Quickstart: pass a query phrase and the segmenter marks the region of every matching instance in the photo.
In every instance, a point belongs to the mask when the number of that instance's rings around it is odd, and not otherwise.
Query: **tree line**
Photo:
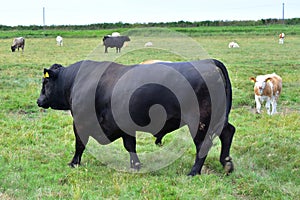
[[[4,31],[7,30],[41,30],[45,29],[50,30],[93,30],[106,29],[129,28],[136,28],[159,27],[193,27],[216,26],[250,26],[271,25],[275,24],[296,25],[300,25],[300,18],[296,18],[286,19],[285,20],[273,18],[268,19],[254,20],[243,20],[225,21],[221,20],[213,21],[205,20],[207,21],[192,22],[188,21],[166,22],[160,22],[138,23],[125,23],[121,22],[113,23],[100,23],[84,25],[55,25],[45,26],[35,25],[25,26],[21,25],[17,26],[12,26],[0,25],[0,30]]]

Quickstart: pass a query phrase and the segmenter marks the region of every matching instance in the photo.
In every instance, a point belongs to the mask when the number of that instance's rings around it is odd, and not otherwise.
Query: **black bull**
[[[220,161],[227,173],[233,171],[233,165],[230,155],[230,149],[235,129],[228,121],[232,100],[231,85],[226,67],[219,61],[207,59],[199,61],[171,63],[157,63],[146,65],[138,65],[126,66],[111,62],[80,61],[67,67],[55,64],[48,69],[44,69],[43,87],[37,103],[39,107],[63,110],[71,110],[73,118],[73,126],[76,140],[75,149],[75,154],[69,165],[73,167],[80,164],[83,152],[90,136],[97,140],[101,144],[108,144],[119,138],[123,138],[123,145],[130,155],[130,163],[131,167],[138,170],[142,166],[136,153],[136,144],[135,131],[143,131],[152,133],[156,139],[155,143],[160,145],[163,136],[187,124],[197,150],[195,162],[189,174],[193,176],[200,173],[208,152],[215,136],[219,136],[222,145],[221,150]]]

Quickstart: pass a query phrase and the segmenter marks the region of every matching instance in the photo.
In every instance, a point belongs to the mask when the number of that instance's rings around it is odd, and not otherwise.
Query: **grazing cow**
[[[255,78],[251,76],[250,80],[255,83],[254,88],[256,107],[256,112],[260,114],[261,112],[261,102],[262,104],[265,100],[266,102],[267,114],[272,115],[276,113],[276,108],[278,99],[282,89],[282,78],[274,73],[272,74],[260,75]],[[272,106],[272,113],[270,110],[270,103]]]
[[[228,48],[239,48],[240,46],[235,42],[231,42],[228,44]]]
[[[279,44],[284,44],[284,40],[285,34],[284,33],[280,33],[279,36]]]
[[[37,101],[39,107],[61,110],[71,110],[73,118],[73,125],[76,142],[76,150],[73,158],[69,165],[73,167],[80,164],[83,152],[90,136],[97,140],[101,144],[108,144],[121,137],[125,148],[129,152],[131,168],[138,170],[142,167],[136,152],[136,143],[135,132],[140,130],[151,133],[157,138],[156,143],[160,144],[164,135],[188,124],[197,151],[194,165],[189,175],[193,176],[201,173],[201,170],[209,149],[205,150],[208,144],[212,144],[211,140],[205,140],[214,136],[207,133],[210,132],[219,137],[222,145],[221,150],[220,161],[229,174],[233,169],[233,163],[229,155],[235,127],[228,122],[232,101],[231,83],[225,66],[220,61],[208,59],[199,61],[171,63],[157,63],[146,65],[137,65],[127,66],[111,62],[81,61],[66,67],[56,64],[52,65],[49,69],[44,69],[44,75],[41,93]],[[165,115],[160,115],[152,118],[161,125],[157,131],[148,126],[152,123],[151,111],[154,105],[161,105],[165,110]],[[215,91],[215,85],[220,85],[221,94]],[[179,93],[174,94],[165,86],[171,87]],[[219,129],[212,128],[214,120]],[[182,82],[173,76],[184,77]],[[160,83],[165,83],[162,85],[154,84],[153,80]],[[143,82],[150,77],[149,82]],[[130,112],[127,118],[126,110]],[[190,88],[186,90],[185,84]],[[188,91],[192,91],[192,97]],[[213,78],[217,74],[217,79]],[[129,116],[133,121],[129,121]],[[127,96],[132,91],[131,95]]]
[[[116,47],[116,53],[120,53],[121,49],[126,41],[130,41],[130,38],[127,36],[104,36],[103,40],[103,44],[105,47],[105,53],[108,53],[107,49],[108,47],[112,48]]]
[[[14,38],[13,43],[11,47],[11,51],[14,52],[15,52],[15,51],[17,48],[19,52],[19,48],[22,48],[22,52],[24,52],[25,43],[25,39],[22,37],[17,37],[19,38]]]
[[[59,46],[63,46],[63,38],[61,36],[57,36],[56,39],[57,45]]]
[[[149,47],[153,46],[153,43],[152,42],[148,42],[144,44],[145,47]]]

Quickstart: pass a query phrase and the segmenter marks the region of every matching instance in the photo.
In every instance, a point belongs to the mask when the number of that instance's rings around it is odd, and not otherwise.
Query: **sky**
[[[228,0],[224,1],[218,0],[128,0],[36,0],[11,0],[2,2],[0,8],[0,25],[16,26],[19,25],[43,25],[43,6],[45,9],[45,25],[83,25],[99,23],[114,23],[118,22],[129,23],[169,22],[173,22],[181,20],[195,22],[193,21],[218,20],[257,20],[271,18],[281,19],[283,15],[282,12],[284,2],[284,18],[300,18],[300,0]]]

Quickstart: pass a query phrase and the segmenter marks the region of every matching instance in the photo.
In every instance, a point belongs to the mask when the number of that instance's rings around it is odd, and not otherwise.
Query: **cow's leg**
[[[83,153],[85,149],[85,147],[88,141],[88,136],[86,135],[79,136],[76,128],[74,122],[73,124],[73,128],[75,136],[76,143],[75,144],[75,152],[74,156],[72,160],[69,164],[69,166],[74,167],[77,165],[80,165],[81,161],[81,158]]]
[[[131,168],[138,170],[140,169],[141,165],[141,164],[136,152],[136,138],[133,136],[125,134],[122,138],[123,140],[123,144],[126,150],[129,152],[130,156],[130,164]]]
[[[275,98],[273,98],[271,103],[272,107],[272,110],[271,115],[276,114],[277,111],[276,106],[277,108],[277,103]]]
[[[196,147],[196,155],[195,162],[188,176],[194,176],[198,174],[201,174],[201,170],[203,166],[205,160],[207,156],[208,155],[201,156],[199,153],[201,149],[204,139],[206,134],[205,134],[207,130],[203,131],[198,131],[196,135],[193,139],[194,143]]]
[[[105,53],[108,53],[108,49],[107,51],[108,47],[105,46]]]
[[[256,95],[255,95],[256,109],[256,113],[260,114],[261,112],[261,105],[259,97]]]
[[[230,150],[233,137],[233,136],[235,132],[235,127],[229,123],[223,128],[223,129],[220,136],[219,137],[221,141],[221,148],[220,161],[224,168],[225,168],[226,174],[227,174],[233,171],[234,169],[234,168],[230,155]]]
[[[265,106],[267,110],[267,114],[270,115],[271,115],[270,108],[271,100],[269,99],[267,99],[266,104]]]

